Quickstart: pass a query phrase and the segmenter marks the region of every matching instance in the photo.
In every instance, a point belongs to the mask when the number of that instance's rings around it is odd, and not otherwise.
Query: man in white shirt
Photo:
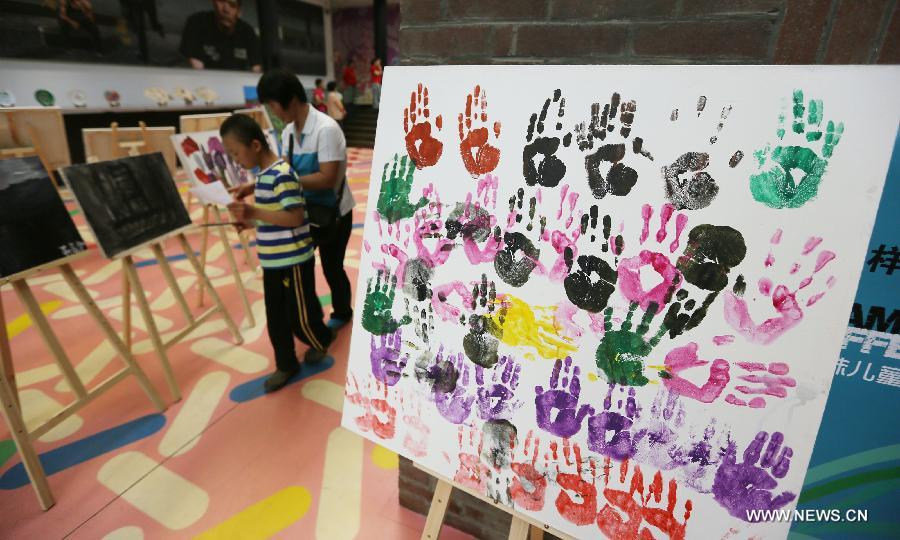
[[[257,91],[260,102],[266,104],[286,125],[282,133],[282,146],[286,160],[290,163],[304,190],[313,238],[317,245],[324,275],[331,290],[333,312],[327,325],[335,331],[352,320],[351,284],[344,268],[344,258],[352,229],[352,212],[355,202],[346,179],[346,140],[340,127],[334,119],[310,106],[304,87],[295,74],[285,69],[276,69],[266,73],[259,81]],[[329,215],[330,210],[337,219],[316,224],[316,215]]]

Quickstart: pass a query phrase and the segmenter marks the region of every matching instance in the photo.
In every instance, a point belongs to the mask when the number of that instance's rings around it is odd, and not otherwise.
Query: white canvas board
[[[212,183],[216,181],[221,181],[227,186],[235,186],[251,180],[252,176],[250,172],[243,168],[229,156],[225,149],[218,131],[213,130],[202,132],[183,133],[170,136],[177,155],[191,183],[195,185]]]
[[[343,415],[344,427],[578,538],[633,537],[645,529],[654,537],[785,537],[791,524],[747,512],[795,508],[839,353],[898,124],[897,67],[697,66],[443,66],[386,68],[376,140]]]

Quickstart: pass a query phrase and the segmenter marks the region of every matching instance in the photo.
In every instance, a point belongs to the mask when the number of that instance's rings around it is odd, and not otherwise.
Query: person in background
[[[346,110],[343,104],[341,94],[336,91],[337,86],[336,82],[332,81],[327,84],[327,94],[326,101],[328,114],[343,127],[343,120],[346,115]]]
[[[309,105],[304,87],[295,74],[285,69],[270,70],[262,76],[257,86],[258,98],[277,116],[286,123],[282,136],[282,147],[304,190],[304,195],[308,203],[337,209],[338,218],[329,235],[317,238],[317,228],[313,227],[312,232],[319,251],[323,272],[331,290],[332,313],[327,325],[335,331],[352,320],[351,284],[344,268],[344,259],[352,228],[352,212],[355,202],[346,179],[346,141],[340,126],[330,117]]]
[[[94,13],[91,0],[59,0],[57,15],[61,30],[64,36],[70,38],[83,31],[90,38],[92,48],[96,51],[100,51],[101,37]]]
[[[345,105],[351,107],[355,104],[356,92],[357,78],[353,60],[351,57],[347,62],[344,68],[342,76],[343,88],[343,96]]]
[[[180,51],[189,61],[191,66],[196,69],[217,69],[262,71],[262,58],[259,39],[252,27],[240,18],[241,10],[241,0],[212,0],[214,10],[195,13],[188,18],[182,34]]]
[[[259,168],[255,184],[245,184],[233,189],[234,202],[227,207],[239,228],[257,226],[257,248],[263,272],[263,282],[268,334],[275,354],[276,371],[263,383],[266,393],[283,388],[301,368],[296,355],[294,335],[310,347],[304,355],[304,365],[319,363],[325,358],[327,349],[334,339],[334,334],[324,325],[322,308],[315,291],[315,271],[314,248],[305,215],[305,202],[300,186],[287,163],[272,151],[260,126],[248,115],[234,114],[221,125],[220,134],[227,151],[240,165],[248,169]],[[243,200],[254,194],[255,205]]]
[[[372,60],[370,68],[370,76],[373,100],[373,108],[377,110],[379,107],[381,91],[381,87],[383,70],[380,58],[377,57]]]
[[[315,80],[315,87],[312,94],[313,100],[313,106],[318,110],[322,112],[327,112],[325,100],[325,92],[323,79],[319,78]]]

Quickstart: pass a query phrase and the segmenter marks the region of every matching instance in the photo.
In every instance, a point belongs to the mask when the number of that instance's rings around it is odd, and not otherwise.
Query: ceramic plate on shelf
[[[14,93],[8,90],[4,89],[0,89],[0,107],[14,107],[16,103],[16,99]]]
[[[218,97],[217,93],[211,89],[206,87],[200,87],[195,90],[195,94],[201,99],[208,105],[213,104]]]
[[[182,87],[178,87],[174,89],[173,94],[176,97],[183,99],[186,105],[191,105],[195,99],[194,95],[191,91],[186,89]]]
[[[53,94],[49,91],[45,89],[38,89],[34,95],[37,102],[43,106],[48,107],[55,105],[55,98]]]
[[[87,97],[85,92],[81,90],[73,90],[69,92],[69,96],[70,100],[74,107],[83,108],[87,106]]]
[[[120,95],[117,91],[113,90],[107,90],[104,94],[105,99],[106,99],[111,107],[120,107]]]
[[[144,91],[145,96],[152,100],[159,106],[166,106],[172,98],[165,89],[157,87],[152,87],[148,88]]]

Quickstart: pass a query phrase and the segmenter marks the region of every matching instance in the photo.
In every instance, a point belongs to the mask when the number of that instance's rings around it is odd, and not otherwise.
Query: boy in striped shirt
[[[235,201],[227,207],[235,221],[246,227],[257,226],[257,248],[263,271],[264,291],[268,334],[275,353],[276,371],[264,382],[265,392],[273,392],[285,386],[300,369],[295,350],[294,335],[311,347],[304,355],[304,363],[310,364],[322,361],[334,336],[324,323],[322,307],[315,293],[314,248],[305,216],[305,202],[299,184],[287,163],[272,152],[260,127],[250,116],[237,114],[230,117],[222,124],[220,131],[226,151],[242,166],[247,169],[260,168],[255,185],[245,185],[232,190]],[[256,204],[243,202],[252,192]]]

